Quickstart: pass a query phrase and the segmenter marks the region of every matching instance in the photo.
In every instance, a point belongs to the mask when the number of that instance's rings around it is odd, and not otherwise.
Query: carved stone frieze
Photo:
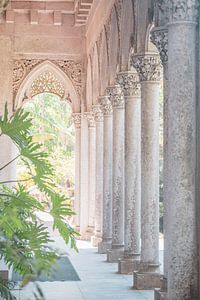
[[[161,65],[159,55],[150,54],[146,54],[144,55],[133,55],[131,58],[131,63],[133,67],[137,70],[139,77],[140,81],[160,81],[161,77]]]
[[[36,66],[45,61],[46,60],[32,59],[19,59],[21,60],[16,60],[14,61],[13,74],[13,90],[15,96],[21,84],[26,77]],[[80,96],[81,94],[81,63],[70,60],[52,60],[51,62],[59,67],[71,80],[78,95]]]
[[[103,116],[107,116],[112,115],[113,111],[112,105],[110,101],[108,96],[101,96],[103,97],[99,97],[99,104],[101,105],[103,114],[105,115]]]
[[[76,128],[80,128],[81,126],[81,113],[72,113],[72,117]]]
[[[141,94],[141,88],[139,80],[138,74],[133,72],[128,71],[126,72],[120,72],[117,77],[117,81],[121,88],[124,95],[125,96],[140,96]]]
[[[199,2],[198,0],[157,0],[157,6],[160,11],[165,18],[166,22],[186,21],[195,22],[197,21],[198,14]]]
[[[85,117],[88,121],[89,127],[95,127],[96,125],[95,119],[95,115],[93,111],[89,112],[86,112],[84,115]]]
[[[168,62],[168,33],[167,29],[163,28],[156,28],[152,30],[151,35],[151,41],[157,48],[160,54],[160,58],[162,62],[163,66],[164,65]]]
[[[102,122],[103,120],[103,114],[101,105],[97,104],[98,105],[93,105],[92,110],[94,114],[95,118],[95,121],[98,122]]]
[[[65,90],[64,87],[60,81],[49,71],[45,71],[45,72],[39,75],[39,77],[34,80],[31,86],[30,93],[31,98],[41,93],[47,92],[55,94],[59,96],[62,100],[65,94]]]
[[[111,102],[113,107],[120,108],[124,108],[125,101],[124,100],[124,96],[122,92],[122,90],[119,84],[118,84],[114,86],[110,86],[106,89],[107,93],[108,97],[109,95],[110,102]]]

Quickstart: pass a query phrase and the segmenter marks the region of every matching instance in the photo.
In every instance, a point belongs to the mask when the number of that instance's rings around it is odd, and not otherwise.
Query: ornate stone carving
[[[168,61],[168,33],[167,29],[163,28],[156,28],[152,30],[151,35],[151,41],[157,48],[160,54],[160,57],[163,65],[165,65]]]
[[[93,105],[92,110],[94,114],[95,118],[95,121],[98,122],[102,122],[103,120],[103,114],[102,110],[101,105],[97,104],[98,105]]]
[[[112,115],[113,111],[112,105],[110,101],[108,96],[101,96],[103,97],[99,97],[99,104],[101,105],[103,114],[105,115],[103,116],[108,116]]]
[[[120,86],[121,86],[124,96],[140,96],[141,92],[141,89],[138,74],[133,72],[127,71],[129,72],[120,72],[117,77],[117,81]]]
[[[144,54],[146,55],[133,55],[131,58],[131,62],[132,66],[137,70],[141,83],[143,81],[159,81],[161,77],[161,67],[160,60],[158,55]]]
[[[33,97],[41,93],[46,92],[52,93],[57,95],[60,96],[61,100],[64,96],[65,92],[65,90],[62,84],[50,71],[47,71],[39,75],[39,77],[35,79],[31,86],[30,94],[32,98]]]
[[[81,113],[73,113],[72,116],[74,123],[76,128],[80,128],[81,126]]]
[[[14,61],[13,74],[13,86],[14,96],[15,96],[22,82],[25,78],[30,72],[35,67],[41,63],[45,61],[46,60],[30,59],[22,59],[20,60],[16,60]],[[58,66],[71,80],[74,86],[76,91],[79,96],[81,95],[81,63],[70,60],[52,60],[51,62]]]
[[[190,21],[195,22],[197,21],[199,4],[198,0],[157,0],[157,5],[162,14],[165,18],[167,22],[182,21]]]
[[[86,112],[84,115],[88,121],[89,125],[89,127],[95,127],[96,123],[95,122],[95,116],[93,111],[89,112]]]
[[[106,90],[113,107],[120,108],[124,108],[125,101],[124,100],[124,96],[122,92],[122,90],[119,84],[116,84],[118,85],[108,87],[107,90]]]

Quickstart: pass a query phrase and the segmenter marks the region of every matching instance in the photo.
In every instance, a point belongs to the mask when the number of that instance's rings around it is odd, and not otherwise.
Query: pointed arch
[[[92,92],[92,71],[91,60],[91,56],[88,57],[87,68],[86,85],[86,103],[87,111],[90,111],[92,108],[92,103],[93,105],[92,100],[93,97]]]
[[[74,112],[80,112],[80,99],[71,80],[70,79],[57,65],[48,60],[42,62],[33,68],[24,79],[20,85],[20,86],[17,92],[14,103],[15,103],[14,108],[16,109],[20,107],[26,102],[31,99],[31,91],[32,85],[40,76],[46,72],[50,72],[54,77],[59,84],[63,87],[63,95],[62,100],[68,101],[72,108],[73,113]]]
[[[99,62],[98,55],[97,44],[95,43],[93,51],[92,64],[92,98],[93,104],[97,104],[99,95],[99,85],[100,87],[99,80]]]
[[[102,41],[101,46],[99,50],[100,71],[100,79],[101,77],[100,84],[100,95],[103,96],[105,92],[105,90],[108,85],[108,64],[109,66],[108,59],[108,52],[106,36],[105,27],[104,28],[102,32]]]

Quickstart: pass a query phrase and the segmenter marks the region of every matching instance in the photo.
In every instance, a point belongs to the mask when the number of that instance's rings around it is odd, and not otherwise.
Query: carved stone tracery
[[[22,59],[20,60],[16,60],[14,61],[13,74],[13,88],[14,96],[16,96],[18,90],[23,81],[30,72],[37,66],[43,62],[45,62],[45,60],[33,59]],[[81,94],[81,63],[70,60],[52,60],[51,62],[60,68],[69,78],[72,82],[77,93],[80,98]]]
[[[143,55],[133,55],[131,58],[131,62],[132,66],[137,70],[141,83],[143,81],[160,81],[161,77],[161,66],[160,62],[159,55],[156,55],[147,54]]]
[[[59,96],[60,96],[61,100],[63,98],[65,94],[65,90],[63,85],[62,84],[50,71],[47,71],[41,74],[33,81],[32,86],[31,84],[30,96],[33,97],[41,93],[47,92],[55,94]]]

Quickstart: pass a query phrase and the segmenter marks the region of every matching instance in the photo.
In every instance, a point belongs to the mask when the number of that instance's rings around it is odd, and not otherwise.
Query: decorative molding
[[[165,28],[154,28],[151,32],[150,39],[151,37],[151,42],[156,46],[160,54],[160,58],[162,62],[163,65],[167,64],[168,60],[168,30]]]
[[[119,41],[121,45],[121,27],[122,11],[122,4],[123,4],[122,0],[116,0],[115,7],[116,7],[117,21],[119,36]]]
[[[126,72],[122,72],[118,73],[117,80],[118,83],[121,87],[123,93],[125,97],[130,97],[128,96],[135,97],[139,97],[141,94],[141,86],[139,80],[138,74],[133,72],[128,71]]]
[[[84,113],[85,118],[88,120],[89,127],[95,127],[96,125],[94,112],[92,111],[90,112],[88,112]]]
[[[59,96],[62,100],[65,94],[65,90],[64,87],[60,81],[49,71],[46,71],[38,76],[33,82],[31,86],[30,93],[31,98],[41,93],[47,92],[55,94]]]
[[[125,101],[124,100],[124,96],[122,92],[122,90],[119,84],[118,84],[114,86],[109,86],[106,90],[109,97],[110,102],[111,102],[113,107],[118,108],[124,108]]]
[[[47,61],[45,60],[31,59],[23,59],[19,60],[14,60],[13,75],[13,88],[14,96],[16,95],[19,88],[21,84],[28,74],[37,66],[43,62]],[[80,98],[81,95],[81,71],[82,67],[80,62],[76,62],[71,60],[53,60],[49,62],[51,62],[55,65],[59,67],[69,78],[72,82],[77,93]]]
[[[99,104],[101,105],[103,114],[105,115],[103,116],[111,116],[113,112],[112,104],[111,103],[108,96],[101,96],[97,99],[99,100]]]
[[[198,0],[157,0],[157,5],[159,10],[160,10],[166,21],[166,23],[169,23],[178,21],[182,21],[197,22],[198,14],[199,4]]]
[[[94,114],[95,117],[95,121],[98,122],[102,122],[103,120],[103,114],[102,109],[100,104],[96,104],[98,105],[93,105],[92,110]]]
[[[161,65],[159,55],[153,54],[146,54],[142,55],[133,55],[131,58],[131,63],[133,67],[137,70],[139,77],[139,78],[141,82],[146,81],[152,81],[157,82],[155,81],[160,81],[161,77]]]
[[[72,118],[75,125],[75,128],[80,128],[81,126],[81,113],[72,113]]]

